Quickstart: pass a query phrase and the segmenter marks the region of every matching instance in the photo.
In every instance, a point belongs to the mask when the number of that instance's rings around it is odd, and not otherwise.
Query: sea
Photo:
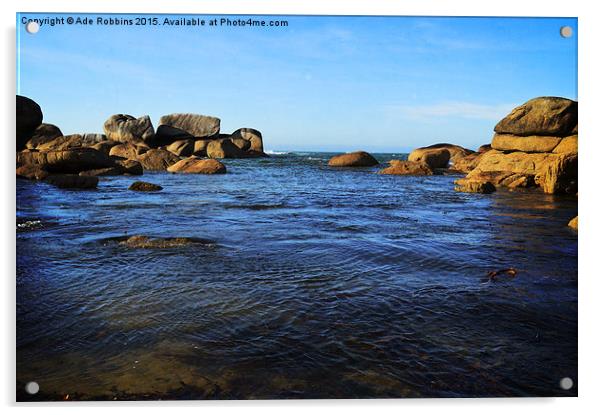
[[[193,175],[147,172],[142,176],[101,177],[97,190],[63,190],[44,183],[16,179],[16,384],[18,400],[258,399],[578,396],[577,350],[577,234],[566,225],[577,213],[577,197],[544,194],[538,190],[498,191],[490,195],[454,192],[455,175],[397,176],[376,174],[389,160],[406,158],[406,154],[373,154],[383,164],[368,168],[333,168],[326,165],[332,153],[280,152],[261,159],[225,160],[227,175]],[[133,248],[119,243],[134,234],[158,238],[197,237],[205,243],[161,249]],[[127,190],[135,179],[163,185],[161,192],[146,193]],[[24,392],[29,381],[40,385],[36,396]],[[491,280],[488,273],[513,268],[515,276],[503,272]],[[570,390],[560,386],[564,378],[573,380]]]

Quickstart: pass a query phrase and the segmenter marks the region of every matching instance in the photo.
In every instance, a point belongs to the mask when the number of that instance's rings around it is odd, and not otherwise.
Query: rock
[[[212,158],[224,159],[225,158],[237,158],[244,157],[244,152],[237,147],[230,139],[222,139],[220,140],[213,140],[208,143],[206,150],[207,157]]]
[[[63,136],[61,130],[56,126],[52,124],[47,124],[43,123],[37,127],[32,136],[26,143],[26,147],[32,149],[36,148],[40,145],[53,140],[59,137]]]
[[[167,150],[157,149],[152,149],[137,157],[137,159],[142,165],[145,170],[166,170],[170,166],[174,164],[181,159],[175,155]]]
[[[463,178],[465,179],[459,179],[455,181],[455,190],[459,192],[480,193],[487,194],[492,193],[496,191],[496,187],[490,182],[484,182]]]
[[[519,173],[531,175],[537,175],[541,173],[546,165],[559,156],[551,153],[536,153],[514,152],[506,153],[496,150],[492,150],[483,154],[479,163],[475,169],[480,172],[502,172]]]
[[[82,176],[112,176],[119,175],[123,174],[123,170],[120,167],[116,166],[114,167],[110,167],[99,169],[89,170],[80,172],[79,175]]]
[[[420,148],[413,150],[409,155],[407,160],[412,161],[421,162],[426,164],[433,169],[440,168],[447,168],[450,158],[450,151],[446,148],[428,148]]]
[[[119,144],[112,147],[109,152],[110,156],[120,157],[126,159],[135,159],[139,156],[147,152],[147,148],[138,146],[134,144],[130,143],[123,144]]]
[[[220,119],[215,117],[207,116],[196,114],[169,114],[161,117],[159,124],[176,128],[185,132],[196,138],[205,138],[212,137],[218,134],[220,129]]]
[[[147,192],[155,191],[159,191],[163,189],[162,186],[147,182],[140,181],[136,181],[130,185],[129,190]]]
[[[115,141],[109,140],[105,140],[100,142],[99,142],[91,146],[90,147],[99,151],[105,154],[109,155],[111,148],[120,143]]]
[[[82,171],[109,167],[113,167],[114,163],[107,155],[91,148],[74,148],[74,149],[54,151],[43,151],[23,152],[17,153],[17,165],[27,165],[34,164],[51,173],[78,173]]]
[[[373,156],[366,152],[362,151],[357,151],[355,152],[347,153],[339,155],[333,157],[329,160],[328,165],[332,167],[369,167],[374,166],[380,164]]]
[[[245,151],[249,150],[251,145],[251,142],[242,138],[230,138],[230,141],[240,149],[240,150]]]
[[[456,157],[452,166],[450,167],[459,172],[466,173],[471,171],[476,168],[480,161],[484,152],[478,152],[467,155],[463,157]]]
[[[537,152],[542,153],[550,152],[560,143],[562,139],[561,137],[547,136],[520,136],[508,134],[502,134],[496,133],[492,140],[491,147],[496,150],[505,151]]]
[[[447,143],[439,143],[424,147],[416,150],[432,150],[445,149],[449,151],[450,155],[450,162],[454,163],[457,158],[461,158],[469,155],[475,153],[474,151],[465,148],[458,145],[451,144]]]
[[[178,237],[174,238],[153,238],[142,235],[135,235],[120,242],[120,244],[129,248],[154,249],[177,248],[198,244],[209,245],[214,245],[213,241],[206,240],[195,238]]]
[[[226,174],[226,168],[224,164],[214,159],[201,159],[195,156],[181,160],[168,168],[167,171],[174,173],[183,173],[206,174]]]
[[[183,130],[167,125],[159,125],[156,132],[155,136],[152,142],[153,145],[158,146],[170,145],[172,143],[176,141],[187,140],[194,140],[195,137]]]
[[[573,155],[578,155],[578,135],[573,135],[563,138],[557,146],[553,149],[553,153]]]
[[[75,174],[58,174],[54,175],[50,175],[45,178],[45,183],[46,182],[60,188],[68,188],[89,189],[96,188],[99,180],[98,177],[90,176],[82,176]]]
[[[16,150],[19,151],[25,148],[27,142],[32,136],[37,128],[42,124],[43,116],[40,106],[33,100],[24,96],[16,95]]]
[[[394,160],[389,161],[390,165],[391,166],[379,171],[379,174],[392,175],[433,175],[434,173],[432,169],[426,164],[421,162],[410,161]]]
[[[570,135],[577,124],[578,103],[568,99],[556,97],[538,97],[530,100],[516,108],[495,126],[495,132],[501,134],[510,134],[522,136],[531,136],[535,135],[546,136],[565,136]]]
[[[263,153],[263,144],[262,135],[260,131],[250,128],[241,128],[232,133],[232,138],[240,138],[250,143],[248,148],[245,148],[245,150],[250,150]]]
[[[25,178],[31,180],[43,180],[48,176],[48,172],[38,165],[34,164],[28,164],[17,167],[16,172],[16,176],[21,178]]]
[[[115,165],[119,167],[124,175],[143,175],[143,169],[142,165],[139,161],[135,160],[123,160],[115,160]]]
[[[190,156],[194,152],[195,144],[194,140],[179,140],[170,144],[166,149],[171,152],[178,156],[185,157]]]
[[[521,187],[530,187],[535,186],[535,176],[531,174],[516,173],[505,171],[493,171],[483,172],[477,169],[475,169],[466,176],[465,179],[473,182],[490,183],[497,187],[499,186],[514,187],[512,188]]]
[[[479,153],[483,153],[488,151],[492,149],[491,145],[489,144],[484,144],[479,147],[477,151]]]
[[[207,156],[207,152],[206,150],[208,145],[211,140],[201,139],[200,140],[196,140],[194,143],[193,155],[204,157],[202,156]]]
[[[570,221],[569,222],[567,226],[568,226],[573,229],[577,231],[578,229],[578,216],[577,216]]]
[[[550,159],[538,176],[536,180],[545,193],[554,194],[577,194],[578,157],[575,155],[557,154],[555,158]]]
[[[73,134],[66,136],[61,136],[54,139],[38,145],[37,149],[41,151],[62,150],[85,147],[91,147],[101,142],[106,141],[106,137],[101,134]]]
[[[147,115],[137,118],[130,115],[122,114],[115,114],[108,118],[104,124],[104,132],[109,140],[118,141],[124,143],[136,143],[150,141],[154,138],[155,132],[149,116]]]

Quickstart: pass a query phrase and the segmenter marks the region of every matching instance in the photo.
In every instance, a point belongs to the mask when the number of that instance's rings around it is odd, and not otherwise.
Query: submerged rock
[[[31,180],[42,180],[47,177],[49,173],[40,166],[39,165],[27,164],[29,165],[24,165],[17,167],[16,172],[16,176],[21,178],[25,178]]]
[[[163,187],[162,186],[147,182],[141,181],[137,181],[133,183],[132,183],[128,189],[130,190],[137,191],[148,192],[159,191],[163,189]]]
[[[333,157],[329,160],[328,165],[332,167],[369,167],[374,166],[380,164],[373,156],[368,153],[364,151],[357,151],[355,152],[347,153],[339,155]]]
[[[214,159],[203,159],[193,156],[189,158],[181,160],[168,168],[167,171],[174,173],[205,174],[224,174],[227,172],[224,164]]]
[[[390,166],[386,168],[379,171],[378,174],[391,175],[433,175],[434,171],[427,164],[420,162],[412,161],[392,160],[389,162]]]
[[[98,181],[99,181],[98,177],[92,176],[82,176],[75,174],[58,174],[54,175],[50,175],[44,179],[44,181],[57,187],[62,188],[92,189],[97,187]]]
[[[123,170],[121,168],[117,167],[108,167],[106,168],[98,169],[83,171],[78,174],[81,176],[112,176],[119,175],[123,174]]]
[[[212,241],[195,238],[182,237],[166,238],[153,238],[142,235],[134,235],[118,243],[129,248],[154,249],[176,248],[188,246],[196,244],[211,245],[215,243]]]
[[[28,140],[31,138],[35,131],[42,122],[43,116],[40,106],[33,100],[24,96],[16,95],[16,150],[18,151],[24,149]]]
[[[569,222],[567,226],[575,230],[578,230],[578,216],[577,216],[570,221]]]

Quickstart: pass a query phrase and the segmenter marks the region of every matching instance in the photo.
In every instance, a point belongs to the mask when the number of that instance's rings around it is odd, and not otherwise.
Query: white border
[[[84,2],[28,0],[4,0],[0,3],[4,51],[1,68],[3,75],[3,93],[0,99],[4,145],[2,154],[3,226],[1,255],[5,272],[1,274],[2,285],[0,292],[4,321],[0,346],[2,353],[0,386],[1,402],[10,411],[57,413],[89,412],[104,414],[107,410],[118,413],[144,408],[144,412],[164,414],[166,407],[177,407],[178,412],[220,411],[233,412],[245,411],[254,414],[287,412],[294,413],[345,411],[352,414],[376,411],[384,413],[399,413],[404,410],[424,413],[467,414],[506,414],[517,411],[543,411],[547,414],[562,414],[593,411],[601,406],[599,400],[600,349],[599,298],[602,294],[600,279],[602,275],[598,261],[600,248],[596,246],[600,229],[596,214],[602,207],[597,177],[602,134],[598,121],[602,107],[600,44],[602,37],[602,17],[595,7],[597,2],[576,0],[566,1],[549,0],[545,1],[505,0],[494,3],[483,0],[433,0],[411,1],[389,0],[321,0],[317,1],[265,0],[185,0],[153,1],[127,0],[111,1],[89,0]],[[14,279],[15,238],[14,161],[10,144],[15,132],[14,121],[15,65],[15,15],[16,11],[63,12],[264,14],[408,15],[496,16],[579,16],[579,85],[581,148],[580,178],[579,285],[579,398],[547,399],[502,399],[318,401],[262,401],[150,403],[53,403],[37,405],[14,405],[15,290]]]

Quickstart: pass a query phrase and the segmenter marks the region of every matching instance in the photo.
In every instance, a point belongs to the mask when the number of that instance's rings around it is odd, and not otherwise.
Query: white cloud
[[[446,101],[438,103],[426,105],[391,105],[386,107],[387,113],[392,116],[402,117],[417,120],[434,120],[438,118],[458,118],[480,120],[499,120],[508,114],[517,104],[498,104],[492,105],[458,101]]]

